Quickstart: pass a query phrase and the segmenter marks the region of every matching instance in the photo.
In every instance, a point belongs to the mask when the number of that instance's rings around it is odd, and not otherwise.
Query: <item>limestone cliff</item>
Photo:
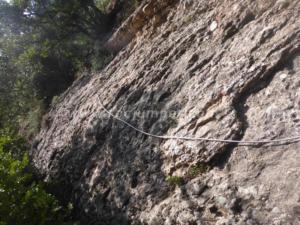
[[[289,137],[300,135],[300,2],[296,0],[189,0],[174,1],[148,0],[140,7],[117,32],[107,45],[117,50],[123,48],[109,65],[100,73],[82,77],[62,96],[59,102],[48,114],[31,152],[33,163],[46,180],[59,180],[64,184],[87,224],[123,225],[128,224],[167,225],[234,224],[300,224],[300,161],[299,142],[274,145],[244,146],[233,144],[195,141],[163,140],[145,136],[108,116],[99,103],[99,96],[108,109],[139,128],[160,135],[172,135],[242,140],[257,140]]]

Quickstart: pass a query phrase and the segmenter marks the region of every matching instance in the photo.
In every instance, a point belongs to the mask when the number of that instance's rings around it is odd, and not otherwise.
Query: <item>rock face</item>
[[[62,96],[60,101],[48,114],[31,152],[33,163],[46,180],[59,180],[65,185],[86,224],[107,224],[111,225],[140,224],[154,225],[255,224],[300,224],[300,161],[299,142],[273,145],[242,146],[235,144],[196,141],[166,140],[148,137],[113,119],[106,114],[99,101],[115,114],[141,129],[155,134],[242,140],[256,140],[282,138],[300,135],[300,2],[295,0],[183,0],[174,2],[167,7],[160,0],[146,2],[152,7],[161,6],[161,10],[150,10],[147,4],[137,10],[157,12],[147,17],[143,26],[138,25],[140,30],[132,35],[130,42],[101,73],[82,77]]]

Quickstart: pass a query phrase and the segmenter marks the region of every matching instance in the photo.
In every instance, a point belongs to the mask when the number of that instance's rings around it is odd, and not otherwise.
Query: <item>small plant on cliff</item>
[[[167,183],[168,183],[172,186],[179,186],[183,185],[184,181],[185,180],[181,177],[177,176],[168,176],[166,179]]]
[[[208,164],[204,163],[198,163],[198,164],[193,166],[189,169],[188,174],[187,174],[190,179],[191,177],[191,179],[196,177],[200,175],[209,171],[210,170],[210,166]]]

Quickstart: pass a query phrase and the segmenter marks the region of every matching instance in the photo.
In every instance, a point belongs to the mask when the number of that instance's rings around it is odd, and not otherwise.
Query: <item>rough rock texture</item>
[[[61,100],[48,114],[31,153],[34,165],[47,180],[59,180],[66,185],[75,204],[81,212],[86,224],[104,224],[115,225],[136,224],[159,225],[241,224],[300,224],[300,162],[299,143],[271,146],[262,145],[252,146],[240,146],[231,144],[194,141],[162,140],[148,137],[111,118],[104,112],[99,103],[99,97],[106,107],[127,121],[147,131],[161,135],[173,135],[243,140],[280,138],[299,135],[300,126],[300,2],[295,0],[183,0],[167,8],[168,14],[163,10],[156,11],[158,15],[146,18],[153,20],[163,14],[166,18],[158,23],[148,22],[102,73],[82,77],[62,96]]]
[[[148,29],[150,25],[150,27],[155,27],[163,22],[168,14],[170,10],[178,0],[144,0],[140,5],[138,9],[131,15],[128,18],[116,31],[112,36],[107,42],[104,47],[111,52],[117,52],[127,45],[134,37],[143,32],[143,29]]]

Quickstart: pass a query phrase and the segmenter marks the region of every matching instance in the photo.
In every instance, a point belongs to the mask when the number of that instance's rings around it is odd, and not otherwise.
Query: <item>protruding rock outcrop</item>
[[[300,128],[300,55],[300,1],[283,0],[181,0],[173,4],[155,5],[159,9],[148,14],[144,4],[134,15],[146,14],[153,20],[163,15],[164,19],[154,25],[145,25],[146,19],[134,28],[134,35],[124,36],[116,34],[112,43],[118,43],[116,49],[130,42],[101,73],[82,77],[66,92],[59,103],[47,114],[47,120],[36,141],[32,154],[33,163],[45,178],[59,180],[68,186],[73,201],[89,224],[108,224],[112,225],[129,224],[170,225],[207,224],[300,224],[300,194],[299,190],[300,164],[299,142],[275,146],[258,145],[254,146],[240,146],[224,143],[163,140],[148,137],[109,117],[99,103],[99,95],[106,107],[124,119],[142,129],[161,135],[173,135],[242,140],[269,139],[296,136]]]

